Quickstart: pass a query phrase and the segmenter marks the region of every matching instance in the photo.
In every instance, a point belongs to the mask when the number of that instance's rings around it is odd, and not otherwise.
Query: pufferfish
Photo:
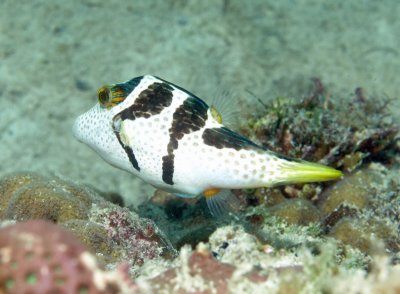
[[[343,174],[336,169],[322,165],[291,158],[272,152],[224,126],[222,116],[214,106],[207,105],[204,101],[188,91],[174,84],[154,76],[146,75],[134,78],[124,83],[102,86],[98,91],[98,103],[91,109],[77,118],[73,127],[74,136],[80,141],[90,146],[106,161],[115,166],[131,173],[157,188],[185,197],[204,196],[213,215],[220,215],[233,199],[229,197],[231,189],[269,187],[283,184],[325,181],[339,178]]]

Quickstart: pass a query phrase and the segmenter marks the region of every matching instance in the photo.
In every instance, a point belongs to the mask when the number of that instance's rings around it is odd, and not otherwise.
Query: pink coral
[[[70,233],[55,224],[41,220],[33,220],[23,223],[19,223],[0,229],[0,293],[7,293],[121,293],[129,290],[129,294],[135,292],[135,284],[128,279],[126,266],[122,266],[113,272],[104,272],[97,264],[95,257]]]

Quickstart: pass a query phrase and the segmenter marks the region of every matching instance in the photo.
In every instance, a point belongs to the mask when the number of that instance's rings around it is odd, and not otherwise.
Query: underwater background
[[[308,217],[305,223],[284,216],[287,222],[300,226],[320,219],[325,233],[337,238],[340,232],[352,231],[345,225],[330,231],[338,222],[331,220],[362,214],[353,210],[368,208],[371,217],[385,219],[385,226],[372,232],[385,240],[382,251],[366,241],[352,246],[361,252],[351,256],[344,267],[379,271],[369,266],[374,252],[390,252],[390,265],[397,265],[399,258],[399,218],[397,210],[400,206],[398,166],[400,107],[400,2],[395,0],[371,1],[366,0],[304,1],[280,0],[204,0],[123,1],[80,0],[61,1],[35,0],[0,0],[0,173],[0,177],[21,172],[33,173],[41,177],[61,179],[92,190],[85,203],[93,201],[110,213],[111,208],[92,195],[97,193],[120,196],[127,206],[138,207],[152,197],[154,203],[166,203],[151,187],[130,175],[107,164],[93,151],[73,138],[71,130],[74,119],[97,103],[96,92],[102,84],[119,83],[144,74],[158,76],[182,87],[207,101],[227,92],[232,98],[232,107],[238,110],[239,131],[268,147],[287,155],[325,162],[345,171],[348,176],[338,189],[350,189],[362,181],[378,184],[365,188],[374,192],[377,202],[370,201],[365,190],[345,191],[356,197],[351,206],[339,209],[328,201],[316,203],[315,197],[324,189],[326,199],[330,197],[329,186],[313,187],[311,193],[297,187],[282,192],[271,190],[273,200],[303,197],[318,208],[318,213],[302,202],[294,205],[308,207],[299,218]],[[244,191],[255,203],[246,203],[256,209],[247,215],[250,227],[239,228],[230,226],[211,235],[220,225],[208,219],[190,222],[200,234],[189,231],[173,239],[169,238],[190,224],[178,222],[183,212],[166,212],[165,219],[155,219],[159,208],[142,208],[142,215],[153,219],[164,233],[150,241],[158,244],[151,254],[133,260],[141,260],[130,273],[134,276],[154,277],[163,270],[180,263],[172,258],[178,254],[181,262],[191,254],[184,244],[191,244],[197,255],[206,249],[196,247],[200,240],[210,242],[213,254],[226,245],[224,238],[249,244],[246,252],[258,251],[246,260],[252,265],[263,258],[258,255],[280,248],[289,249],[281,243],[294,244],[312,242],[321,228],[304,226],[298,231],[277,224],[259,211],[269,191]],[[289,127],[308,121],[300,130],[291,129],[294,136],[317,146],[312,155],[305,154],[303,149],[289,148],[275,137],[287,131],[271,127],[277,124],[271,116],[275,115]],[[290,236],[306,234],[297,241],[280,239],[273,233],[253,233],[260,222],[264,225],[274,225],[280,233]],[[313,289],[307,288],[302,280],[296,276],[297,283],[285,278],[307,294],[333,285],[314,279]],[[297,274],[303,264],[290,255],[278,271],[294,270]],[[161,253],[170,260],[149,265],[144,269],[138,269],[147,258]],[[331,111],[325,126],[313,126],[313,114]],[[88,218],[99,221],[99,212],[87,216],[80,207],[74,215],[77,219]],[[317,260],[328,268],[336,259],[324,252]],[[101,220],[108,224],[119,221],[129,214],[128,210],[111,213],[117,220]],[[326,157],[337,146],[343,154],[342,158]],[[104,248],[102,255],[113,254],[113,263],[126,253],[111,253]],[[0,218],[22,221],[12,213],[4,216],[0,207]],[[233,254],[222,260],[228,264],[239,257]],[[373,281],[362,280],[363,273],[357,272],[357,278],[372,287]],[[286,207],[268,211],[279,217]],[[351,143],[343,139],[344,134],[355,134]],[[332,273],[314,266],[305,270]],[[282,288],[281,293],[297,293],[296,289]],[[255,272],[250,280],[265,282]],[[65,226],[79,230],[80,224],[75,222]],[[356,226],[373,226],[362,219]],[[357,178],[355,171],[371,168]],[[350,235],[336,239],[349,243]],[[70,191],[64,182],[55,186]],[[188,203],[168,206],[172,210]],[[330,142],[325,145],[314,138]],[[244,268],[245,260],[236,266]],[[150,230],[145,221],[140,225]],[[246,288],[240,279],[240,287]],[[208,259],[200,264],[212,262]]]
[[[156,75],[183,87],[205,100],[226,90],[254,104],[258,103],[249,91],[267,103],[277,96],[304,94],[299,89],[314,77],[318,77],[332,89],[341,94],[352,93],[356,87],[363,87],[367,93],[397,100],[391,107],[395,115],[399,116],[399,58],[400,4],[396,1],[264,1],[98,1],[94,0],[76,1],[4,1],[0,1],[0,98],[3,104],[0,110],[0,174],[23,170],[53,174],[128,196],[143,185],[127,173],[117,170],[101,160],[94,152],[74,139],[70,133],[74,119],[96,103],[96,91],[103,84],[122,82],[143,74]],[[252,115],[242,108],[243,116]],[[131,200],[136,204],[143,199]]]

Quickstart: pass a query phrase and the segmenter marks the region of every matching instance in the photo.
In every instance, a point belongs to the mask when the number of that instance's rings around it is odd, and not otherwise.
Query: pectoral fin
[[[239,207],[239,201],[236,197],[231,191],[227,189],[211,188],[211,189],[204,191],[203,194],[206,199],[207,203],[211,213],[215,217],[220,217],[226,215],[231,212],[237,210]]]

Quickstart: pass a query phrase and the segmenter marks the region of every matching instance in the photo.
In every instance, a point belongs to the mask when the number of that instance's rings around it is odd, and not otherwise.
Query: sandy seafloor
[[[11,172],[35,171],[45,175],[52,175],[93,186],[103,191],[118,192],[135,205],[152,193],[148,186],[127,173],[116,169],[106,163],[94,152],[73,138],[71,128],[74,118],[94,105],[97,88],[103,84],[121,82],[143,74],[153,74],[173,82],[206,99],[226,89],[250,104],[258,103],[247,91],[254,93],[266,102],[276,96],[298,94],[297,90],[312,77],[320,77],[330,90],[347,95],[360,85],[368,95],[393,98],[393,115],[399,115],[400,79],[400,2],[396,0],[371,1],[365,0],[339,0],[331,1],[309,0],[298,1],[284,0],[224,0],[206,1],[162,0],[158,1],[76,0],[63,1],[35,0],[0,0],[0,176]],[[242,110],[243,117],[252,114]]]

